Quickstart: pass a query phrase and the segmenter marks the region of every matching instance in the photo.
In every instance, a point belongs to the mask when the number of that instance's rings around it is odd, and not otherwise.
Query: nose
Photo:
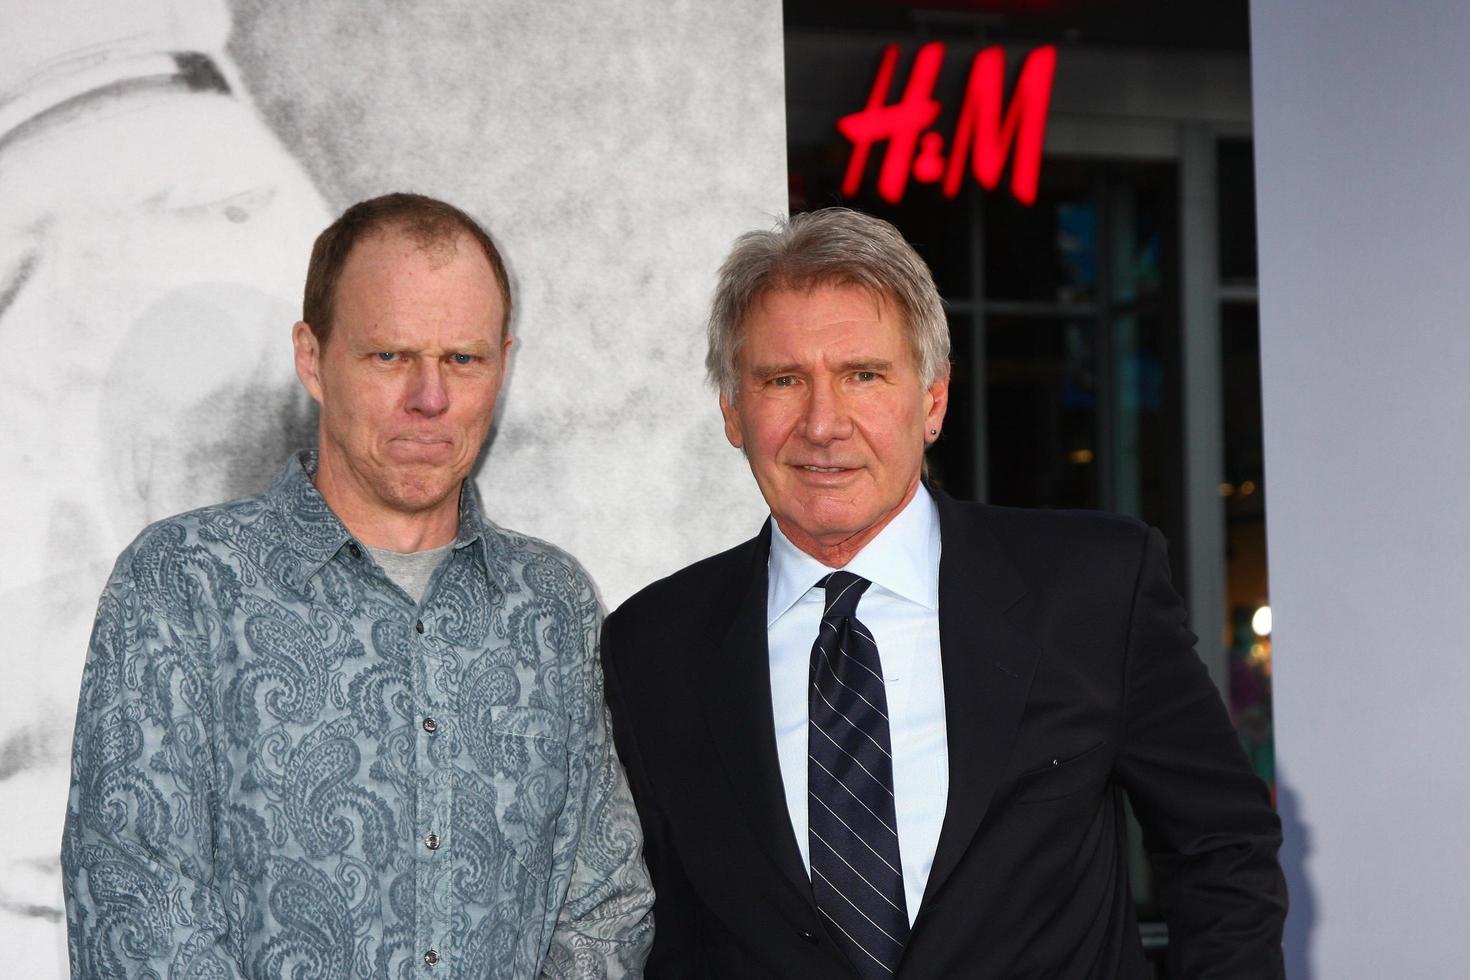
[[[845,400],[833,384],[829,382],[815,381],[810,385],[801,420],[802,436],[810,443],[824,445],[850,437],[852,431],[851,416]]]
[[[409,386],[406,407],[410,412],[432,418],[442,413],[447,409],[449,401],[443,366],[438,360],[431,358],[422,358],[418,361]]]

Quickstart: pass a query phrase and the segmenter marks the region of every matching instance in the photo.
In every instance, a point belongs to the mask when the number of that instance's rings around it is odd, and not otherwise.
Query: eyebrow
[[[752,365],[749,370],[750,377],[767,378],[787,374],[800,373],[802,369],[800,365],[793,363],[787,363],[779,364],[773,363]]]
[[[839,370],[844,372],[866,370],[866,371],[885,372],[890,371],[894,366],[894,362],[887,359],[869,359],[845,362],[839,365]]]
[[[370,335],[361,341],[361,349],[365,351],[406,351],[417,353],[420,349],[408,343],[405,338],[385,335]],[[464,353],[484,356],[490,354],[494,349],[494,345],[478,340],[472,340],[461,344],[450,343],[443,351],[447,354],[455,354]]]
[[[892,370],[894,362],[888,359],[861,359],[842,362],[837,365],[837,372],[844,373],[854,371],[869,371],[884,372]],[[799,374],[805,370],[802,365],[792,362],[785,363],[759,364],[751,366],[749,373],[753,377],[766,378],[795,373]]]

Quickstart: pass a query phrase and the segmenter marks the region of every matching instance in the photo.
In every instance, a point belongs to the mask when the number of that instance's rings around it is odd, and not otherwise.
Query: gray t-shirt
[[[421,603],[431,576],[453,546],[452,542],[443,546],[429,550],[411,553],[400,553],[368,546],[368,550],[392,582],[399,586],[417,603]]]

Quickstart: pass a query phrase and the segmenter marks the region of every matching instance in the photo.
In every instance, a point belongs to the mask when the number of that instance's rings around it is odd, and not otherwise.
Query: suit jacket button
[[[819,940],[813,931],[803,929],[798,932],[801,939],[810,944],[816,944]]]

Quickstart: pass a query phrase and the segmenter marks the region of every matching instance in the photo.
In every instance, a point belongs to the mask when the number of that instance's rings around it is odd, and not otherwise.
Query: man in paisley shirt
[[[166,519],[146,529],[119,559],[101,599],[82,684],[63,855],[71,969],[76,977],[619,977],[640,975],[652,933],[651,896],[634,809],[607,731],[596,648],[600,612],[589,578],[565,553],[485,520],[470,476],[488,432],[511,344],[509,280],[497,249],[474,220],[441,201],[400,193],[353,205],[315,242],[302,315],[293,332],[297,375],[320,407],[319,451],[298,453],[264,494]]]

